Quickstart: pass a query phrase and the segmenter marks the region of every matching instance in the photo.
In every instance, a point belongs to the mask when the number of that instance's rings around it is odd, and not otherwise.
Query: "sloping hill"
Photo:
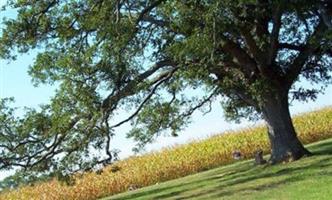
[[[332,139],[328,139],[308,146],[311,151],[315,153],[315,156],[304,158],[298,161],[291,163],[272,166],[255,166],[252,160],[244,161],[218,168],[204,172],[152,186],[102,199],[104,200],[157,199],[216,199],[263,199],[294,200],[299,199],[303,200],[308,199],[330,200],[332,196]]]

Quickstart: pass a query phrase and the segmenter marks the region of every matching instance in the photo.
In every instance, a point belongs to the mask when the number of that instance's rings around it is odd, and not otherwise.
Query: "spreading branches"
[[[120,126],[125,123],[126,123],[131,120],[136,116],[138,115],[138,114],[155,93],[159,86],[161,85],[172,77],[172,76],[178,68],[175,68],[173,69],[163,73],[160,75],[153,81],[154,85],[148,94],[143,100],[135,111],[127,118],[109,127],[112,129]]]
[[[300,73],[309,57],[316,51],[319,51],[321,47],[319,41],[318,41],[321,36],[327,29],[323,22],[321,21],[315,28],[315,30],[313,34],[308,38],[307,42],[293,62],[289,67],[286,73],[286,77],[287,83],[286,85],[289,89]]]
[[[164,60],[158,62],[152,67],[139,75],[134,79],[127,83],[121,90],[117,91],[114,95],[112,94],[107,97],[107,98],[103,101],[101,109],[105,111],[102,112],[109,112],[115,109],[117,105],[117,104],[122,98],[130,96],[136,93],[137,91],[137,85],[152,75],[159,70],[164,67],[175,66],[175,63],[169,60]]]
[[[34,167],[43,162],[47,162],[51,158],[60,153],[64,151],[61,147],[62,142],[64,141],[67,135],[74,126],[80,121],[78,117],[70,121],[67,126],[62,128],[63,132],[54,134],[49,138],[43,138],[43,135],[37,135],[33,136],[32,132],[28,132],[28,137],[22,139],[25,141],[20,141],[21,138],[14,138],[10,141],[6,142],[3,142],[0,148],[6,149],[11,156],[5,157],[2,160],[0,164],[0,169],[6,169],[15,166],[21,167],[26,170]],[[18,129],[16,130],[10,130],[7,134],[14,137],[14,134],[19,134],[16,132],[22,129]],[[28,149],[32,152],[24,152],[24,154],[19,153],[24,149]],[[44,135],[50,134],[52,133],[46,133],[52,131],[50,128],[49,130],[45,130]],[[4,136],[4,132],[0,135]],[[21,130],[24,131],[30,131],[28,130]],[[14,155],[18,154],[18,156]],[[41,127],[43,129],[45,128]]]

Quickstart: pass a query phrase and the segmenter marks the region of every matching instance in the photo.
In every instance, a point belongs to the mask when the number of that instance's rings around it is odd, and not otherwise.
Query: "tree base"
[[[306,157],[312,156],[313,154],[305,148],[302,148],[296,151],[287,151],[274,153],[272,152],[271,156],[268,162],[273,165],[274,164],[282,163],[286,163],[298,160],[301,158]]]

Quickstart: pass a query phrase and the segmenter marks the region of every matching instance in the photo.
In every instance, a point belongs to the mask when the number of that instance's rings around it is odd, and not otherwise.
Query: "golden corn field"
[[[188,144],[172,147],[156,152],[137,157],[133,157],[117,162],[116,165],[120,170],[112,173],[112,166],[106,167],[100,175],[92,172],[76,178],[74,186],[68,186],[55,180],[30,186],[26,186],[14,191],[7,192],[0,194],[0,199],[6,200],[19,199],[42,199],[53,200],[57,199],[69,200],[74,199],[81,200],[94,199],[126,191],[132,185],[142,187],[177,178],[233,162],[232,155],[232,151],[236,149],[240,150],[246,159],[253,156],[253,152],[259,148],[263,149],[267,154],[270,150],[265,127],[261,127],[251,128],[230,132],[223,133],[204,140],[192,142]],[[293,118],[296,129],[303,143],[310,143],[332,137],[332,107],[328,107],[320,110],[300,115]]]

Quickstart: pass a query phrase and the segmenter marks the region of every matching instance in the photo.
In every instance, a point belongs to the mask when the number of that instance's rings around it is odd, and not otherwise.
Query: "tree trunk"
[[[297,137],[290,115],[289,109],[288,98],[288,92],[282,91],[284,92],[277,92],[273,95],[271,94],[266,97],[264,102],[261,108],[263,116],[267,123],[268,129],[268,134],[271,146],[271,156],[270,160],[271,164],[283,162],[288,162],[299,159],[306,155],[310,155],[310,152],[306,149],[304,147]]]

